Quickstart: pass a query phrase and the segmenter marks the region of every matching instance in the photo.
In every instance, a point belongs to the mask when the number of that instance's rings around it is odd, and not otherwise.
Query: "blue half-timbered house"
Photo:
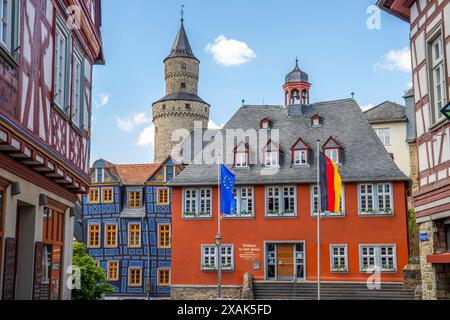
[[[106,273],[108,282],[115,290],[114,296],[121,297],[141,298],[148,297],[170,297],[171,260],[171,233],[172,191],[166,184],[180,173],[182,168],[174,164],[171,159],[167,159],[163,164],[156,164],[115,165],[104,160],[96,161],[90,171],[91,183],[89,194],[83,197],[83,219],[84,237],[88,252]]]

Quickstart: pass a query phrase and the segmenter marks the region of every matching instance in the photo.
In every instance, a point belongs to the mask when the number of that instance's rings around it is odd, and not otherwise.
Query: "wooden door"
[[[277,245],[277,275],[279,279],[292,279],[294,276],[294,244],[289,244],[287,245]]]

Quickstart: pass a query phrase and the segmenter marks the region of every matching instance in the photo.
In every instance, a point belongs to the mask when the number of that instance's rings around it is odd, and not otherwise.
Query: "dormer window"
[[[271,123],[270,119],[266,118],[262,120],[260,124],[261,129],[270,129]]]
[[[249,164],[249,149],[247,144],[241,143],[235,149],[235,167],[238,168],[247,168]]]
[[[337,141],[332,137],[330,137],[324,145],[323,150],[326,156],[331,159],[334,163],[339,164],[341,161],[341,147]]]
[[[294,153],[294,165],[299,166],[308,164],[307,150],[295,150]]]
[[[95,174],[95,182],[98,183],[103,183],[104,181],[104,169],[102,168],[97,168]]]
[[[264,159],[264,165],[268,167],[274,167],[279,166],[279,149],[277,145],[271,141],[270,140],[268,144],[265,149],[264,151],[263,149]]]
[[[339,149],[335,148],[331,148],[333,149],[325,149],[325,155],[329,158],[335,163],[339,163]]]
[[[305,143],[301,138],[299,139],[298,139],[294,146],[292,148],[292,162],[294,166],[300,166],[309,164],[309,147],[307,143]]]
[[[321,117],[317,115],[316,115],[311,118],[311,123],[312,127],[320,127],[321,125]]]

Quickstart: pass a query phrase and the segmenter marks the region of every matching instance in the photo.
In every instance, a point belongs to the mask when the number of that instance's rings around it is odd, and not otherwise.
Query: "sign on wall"
[[[429,239],[429,235],[426,231],[426,233],[420,233],[420,241],[423,242],[428,241]]]
[[[40,300],[41,295],[42,269],[42,261],[44,254],[44,244],[40,242],[36,242],[35,249],[34,269],[33,290],[33,300]]]
[[[16,247],[17,243],[16,239],[12,238],[5,238],[5,257],[3,277],[3,294],[2,296],[3,300],[14,300],[15,296],[15,288],[16,276],[15,272],[16,266]]]

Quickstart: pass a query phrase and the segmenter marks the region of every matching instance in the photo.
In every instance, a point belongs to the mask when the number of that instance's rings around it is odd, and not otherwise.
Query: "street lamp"
[[[218,253],[217,255],[218,259],[217,264],[218,276],[218,280],[217,295],[218,299],[221,299],[221,256],[221,250],[222,238],[220,233],[218,233],[215,238],[215,243],[217,247]]]

